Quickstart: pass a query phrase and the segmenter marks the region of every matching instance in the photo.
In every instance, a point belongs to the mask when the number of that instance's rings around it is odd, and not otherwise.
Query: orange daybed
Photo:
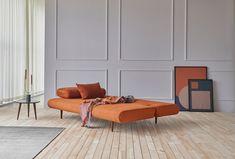
[[[111,127],[113,132],[113,126],[114,122],[119,123],[125,123],[133,121],[141,120],[145,119],[154,118],[155,116],[155,123],[157,123],[157,117],[159,117],[176,114],[180,111],[179,110],[178,108],[175,104],[160,102],[138,99],[133,103],[111,104],[100,105],[96,107],[93,108],[92,115],[93,117],[106,120],[111,121]],[[83,99],[79,98],[71,99],[57,98],[53,98],[55,99],[50,99],[48,102],[48,107],[60,110],[61,114],[61,119],[63,115],[63,111],[66,111],[80,114],[80,105],[83,101]]]
[[[141,99],[136,99],[134,103],[106,104],[97,106],[92,109],[92,116],[101,119],[111,121],[111,127],[113,132],[114,122],[119,123],[125,123],[133,121],[141,120],[145,119],[154,118],[155,116],[155,123],[157,123],[157,117],[160,117],[170,115],[177,114],[179,111],[178,107],[174,104],[154,101],[145,100]],[[56,98],[48,100],[48,106],[51,108],[60,110],[61,119],[63,116],[63,111],[73,112],[74,113],[80,113],[80,105],[88,98],[83,98],[84,96],[92,98],[97,97],[105,98],[106,90],[100,87],[99,83],[95,83],[93,84],[81,84],[77,87],[71,87],[61,88],[57,89],[57,95],[61,98]]]

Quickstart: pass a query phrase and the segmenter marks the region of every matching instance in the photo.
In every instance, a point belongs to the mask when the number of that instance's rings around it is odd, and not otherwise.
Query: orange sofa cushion
[[[113,104],[101,105],[93,108],[92,115],[93,117],[97,118],[111,121],[120,123],[124,123],[134,121],[146,119],[151,118],[153,118],[155,114],[155,108],[151,107],[147,107],[139,104],[133,103],[124,103],[120,104]]]
[[[99,83],[97,82],[98,83],[88,84],[77,84],[77,86],[82,98],[85,99],[100,98],[104,98],[105,95],[101,88]]]
[[[57,89],[56,93],[57,95],[58,96],[62,98],[70,99],[73,98],[81,98],[81,95],[77,87],[63,87],[65,88],[61,88]],[[105,97],[106,92],[107,91],[103,88],[101,88],[102,95],[103,93],[104,95]]]
[[[136,103],[148,106],[155,107],[156,111],[156,112],[155,116],[159,117],[164,116],[177,114],[179,111],[179,109],[177,105],[172,103],[168,103],[164,102],[154,101],[139,99],[138,100],[137,98]]]
[[[67,99],[72,98],[81,98],[81,96],[77,88],[78,87],[63,87],[65,88],[61,88],[57,89],[56,93],[57,95],[58,96],[62,98],[69,98]]]
[[[69,112],[80,113],[80,106],[83,102],[84,100],[80,98],[81,99],[71,99],[57,98],[53,98],[55,99],[50,99],[48,102],[48,106],[51,108],[67,111]]]

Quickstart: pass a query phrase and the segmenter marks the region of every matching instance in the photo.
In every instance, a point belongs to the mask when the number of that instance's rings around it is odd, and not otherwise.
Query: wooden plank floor
[[[26,107],[22,107],[20,117],[20,118],[17,122],[16,117],[18,106],[14,105],[12,106],[4,107],[0,107],[0,126],[35,126],[58,127],[65,127],[66,129],[45,149],[37,156],[37,159],[73,159],[77,158],[81,159],[85,158],[96,159],[102,158],[121,159],[129,158],[142,159],[151,159],[182,158],[186,159],[195,158],[209,158],[213,159],[220,158],[235,158],[235,113],[199,113],[181,112],[180,114],[173,116],[159,118],[157,126],[154,123],[154,119],[135,122],[127,124],[116,124],[113,132],[110,131],[110,123],[96,119],[93,123],[94,128],[90,129],[80,127],[81,121],[77,114],[69,113],[64,112],[64,119],[59,119],[59,111],[49,109],[37,108],[38,118],[37,122],[34,118],[33,110],[31,109],[30,118],[27,118]]]

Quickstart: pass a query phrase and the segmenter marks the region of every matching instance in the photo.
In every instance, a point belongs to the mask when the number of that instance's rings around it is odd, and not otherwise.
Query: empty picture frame
[[[175,66],[174,70],[175,80],[175,103],[179,108],[181,111],[185,111],[189,110],[189,105],[188,86],[188,80],[191,79],[207,79],[207,67],[205,66]]]
[[[189,107],[190,111],[205,112],[212,112],[214,111],[213,100],[213,81],[209,79],[208,80],[196,79],[191,79],[188,81],[189,89]]]

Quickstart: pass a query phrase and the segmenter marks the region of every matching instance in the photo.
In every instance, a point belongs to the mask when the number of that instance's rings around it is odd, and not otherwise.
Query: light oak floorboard
[[[142,121],[138,121],[125,124],[114,124],[114,132],[111,132],[110,126],[110,122],[97,119],[94,119],[92,123],[93,127],[89,129],[87,128],[81,127],[81,120],[78,114],[66,112],[64,112],[64,118],[60,120],[60,115],[58,110],[48,109],[42,107],[42,105],[37,106],[38,120],[34,120],[33,108],[31,110],[29,119],[27,116],[27,106],[22,106],[21,112],[19,120],[16,120],[18,105],[13,104],[9,106],[0,107],[0,126],[25,126],[48,127],[62,127],[66,129],[44,149],[35,159],[49,159],[53,158],[64,159],[81,159],[85,158],[90,159],[107,159],[111,158],[126,159],[136,159],[141,158],[158,159],[156,158],[165,159],[177,158],[190,159],[218,159],[222,158],[231,159],[235,158],[235,113],[221,113],[217,112],[213,113],[187,112],[181,112],[177,115],[164,117],[158,119],[158,124],[154,124],[154,119],[150,119]]]

